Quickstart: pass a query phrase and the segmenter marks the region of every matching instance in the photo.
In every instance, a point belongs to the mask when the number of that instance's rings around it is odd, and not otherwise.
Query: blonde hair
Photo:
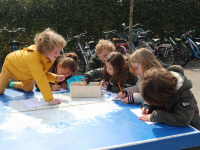
[[[133,75],[137,75],[136,74],[135,70],[131,64],[132,63],[140,63],[141,65],[141,66],[143,73],[144,73],[151,68],[155,67],[158,68],[163,68],[162,64],[157,60],[154,54],[149,50],[145,48],[139,48],[141,49],[137,49],[129,58],[129,63],[128,61],[129,65],[130,71]]]
[[[104,40],[103,39],[99,40],[99,41],[95,48],[96,50],[96,52],[100,53],[103,52],[101,51],[105,49],[111,52],[113,52],[115,50],[115,46],[114,45],[111,41],[107,40]]]
[[[37,33],[34,39],[35,45],[37,50],[42,54],[46,54],[50,52],[56,47],[61,48],[61,49],[65,47],[66,46],[66,42],[64,38],[60,35],[55,32],[49,28],[46,29],[42,32],[38,34]]]

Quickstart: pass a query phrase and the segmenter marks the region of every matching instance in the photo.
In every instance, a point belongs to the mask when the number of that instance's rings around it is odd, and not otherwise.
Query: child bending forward
[[[54,62],[60,54],[60,52],[66,44],[66,42],[62,36],[56,33],[50,29],[46,29],[45,31],[36,35],[34,40],[35,44],[21,50],[13,52],[8,54],[3,65],[3,68],[0,75],[0,94],[3,94],[7,85],[12,88],[21,89],[28,92],[32,91],[34,87],[34,79],[37,84],[43,96],[45,101],[49,103],[50,105],[59,104],[61,101],[58,99],[53,100],[53,97],[49,83],[49,81],[53,83],[63,81],[66,77],[63,75],[58,75],[48,72],[49,69]],[[9,82],[11,77],[17,81],[15,82]]]
[[[193,94],[190,89],[192,88],[192,82],[185,77],[182,67],[177,65],[173,65],[175,66],[170,66],[166,71],[165,69],[153,68],[149,70],[144,74],[142,83],[141,88],[141,94],[144,99],[148,104],[146,104],[146,112],[142,106],[142,112],[143,116],[139,117],[140,120],[158,122],[170,125],[179,126],[185,126],[190,125],[194,127],[200,131],[200,120],[199,111],[196,100]]]

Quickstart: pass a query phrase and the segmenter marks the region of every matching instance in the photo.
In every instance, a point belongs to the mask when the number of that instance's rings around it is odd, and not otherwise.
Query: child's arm
[[[95,69],[85,73],[84,76],[85,77],[81,80],[84,81],[88,84],[91,80],[93,80],[97,79],[102,78],[103,74],[102,72],[102,68],[98,68],[100,69]]]

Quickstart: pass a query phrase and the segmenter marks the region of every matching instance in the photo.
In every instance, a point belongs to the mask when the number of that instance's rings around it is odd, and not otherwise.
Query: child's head
[[[35,36],[34,40],[36,48],[39,52],[52,60],[55,60],[60,54],[61,49],[62,49],[66,46],[66,42],[64,38],[60,35],[55,32],[49,28],[47,28],[47,29],[40,33]]]
[[[99,41],[95,48],[96,49],[96,53],[100,61],[104,62],[105,59],[107,55],[114,51],[115,49],[114,45],[111,41],[107,40],[104,40],[103,39],[99,40]]]
[[[75,67],[76,67],[76,69],[75,69],[68,74],[68,76],[73,75],[75,72],[77,68],[78,61],[78,56],[74,53],[70,52],[72,53],[67,53],[62,55],[58,57],[57,64],[57,74],[60,75],[64,75],[69,72],[69,71]]]
[[[172,96],[176,93],[177,79],[172,73],[164,69],[160,68],[153,68],[149,70],[144,74],[141,87],[141,94],[145,101],[151,105],[160,106],[165,106],[166,103],[170,101]]]
[[[138,49],[130,56],[129,61],[130,72],[135,75],[139,75],[139,76],[143,77],[144,73],[148,70],[153,67],[162,68],[164,67],[160,64],[160,63],[152,53],[151,51],[145,48],[141,48],[139,49]]]
[[[120,84],[123,88],[125,81],[126,72],[125,65],[125,61],[124,57],[121,53],[117,52],[112,52],[106,57],[105,61],[105,65],[103,74],[104,78],[104,80],[108,81],[110,77],[111,74],[111,77],[112,75],[111,82],[115,84],[120,83]]]

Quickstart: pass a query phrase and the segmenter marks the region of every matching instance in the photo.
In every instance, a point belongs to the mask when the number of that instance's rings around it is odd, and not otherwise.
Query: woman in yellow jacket
[[[49,69],[59,55],[61,50],[65,47],[66,43],[65,39],[60,35],[49,28],[42,32],[36,35],[34,40],[35,44],[21,50],[13,52],[7,55],[3,65],[3,68],[0,75],[0,94],[3,94],[5,90],[8,83],[10,87],[21,89],[28,92],[32,91],[34,87],[34,79],[37,84],[43,96],[45,101],[52,105],[61,103],[62,102],[58,99],[53,100],[53,97],[49,83],[49,81],[53,83],[63,81],[66,77],[63,75],[58,75],[48,72]],[[17,81],[15,82],[9,82],[11,77]]]

